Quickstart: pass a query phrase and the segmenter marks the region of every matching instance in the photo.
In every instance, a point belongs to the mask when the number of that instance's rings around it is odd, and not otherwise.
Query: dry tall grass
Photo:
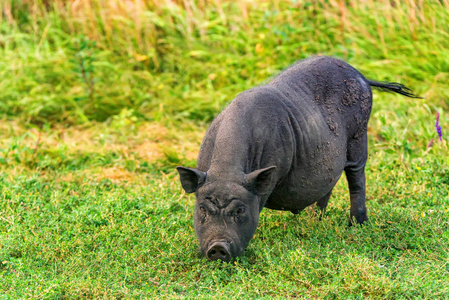
[[[437,17],[424,16],[425,7],[430,2],[422,0],[367,0],[361,1],[325,0],[315,0],[305,4],[296,1],[266,0],[249,0],[237,1],[215,0],[129,0],[125,1],[119,0],[25,0],[19,1],[5,0],[0,3],[0,22],[4,20],[16,27],[27,22],[29,29],[44,38],[49,28],[53,26],[61,27],[72,34],[85,34],[105,48],[116,49],[115,45],[119,39],[121,46],[130,54],[140,56],[142,60],[150,58],[155,59],[154,51],[165,42],[165,31],[176,32],[187,40],[193,37],[204,37],[210,28],[217,25],[239,24],[244,30],[251,30],[248,20],[255,13],[260,13],[260,6],[282,10],[295,8],[305,10],[319,11],[326,20],[338,20],[341,36],[360,30],[357,19],[367,15],[356,15],[352,12],[372,12],[372,16],[378,27],[378,33],[385,48],[384,34],[385,26],[381,23],[385,18],[387,31],[409,30],[415,40],[417,37],[416,32],[421,26],[432,27],[435,34],[437,30]],[[295,18],[294,14],[280,15],[286,18],[289,23],[303,22]],[[449,0],[442,0],[438,2],[442,9],[449,9]],[[370,33],[366,31],[368,38]]]
[[[159,115],[180,113],[183,117],[210,120],[223,105],[238,91],[246,89],[269,78],[296,60],[321,53],[332,55],[344,59],[358,67],[368,77],[397,81],[403,80],[412,86],[418,81],[423,95],[443,103],[448,88],[442,85],[446,78],[449,29],[449,0],[433,1],[415,0],[314,0],[310,1],[252,0],[235,1],[215,0],[22,0],[0,0],[0,22],[1,26],[0,45],[5,51],[5,65],[10,71],[4,71],[4,78],[11,78],[11,72],[28,72],[30,82],[24,83],[17,80],[5,83],[2,91],[5,111],[9,114],[25,113],[31,121],[39,114],[39,121],[76,119],[74,123],[85,123],[87,119],[104,120],[126,108],[159,119]],[[77,72],[69,62],[79,55],[93,68],[89,78],[85,76],[80,80]],[[51,81],[60,82],[64,78],[68,83],[61,87],[74,86],[65,92],[52,91],[53,85],[44,85]],[[48,87],[48,93],[37,93],[38,100],[28,97],[30,85],[40,88]],[[78,46],[83,34],[95,42],[85,51]],[[383,70],[383,77],[379,77],[377,70]],[[45,79],[34,75],[40,71]],[[388,74],[396,74],[390,79]]]

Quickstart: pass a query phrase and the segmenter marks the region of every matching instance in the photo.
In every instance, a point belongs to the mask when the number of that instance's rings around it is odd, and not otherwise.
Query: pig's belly
[[[304,165],[299,165],[293,168],[288,175],[274,190],[267,200],[265,207],[272,209],[296,211],[301,210],[316,202],[328,194],[333,188],[338,181],[344,169],[345,163],[345,158],[337,154],[332,162],[328,161],[324,164],[316,163],[312,166]]]

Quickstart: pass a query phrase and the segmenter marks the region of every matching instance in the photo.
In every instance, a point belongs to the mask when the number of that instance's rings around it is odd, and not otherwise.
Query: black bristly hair
[[[373,87],[381,90],[384,91],[397,93],[411,98],[422,98],[422,97],[415,95],[412,90],[407,87],[406,86],[399,83],[391,82],[379,82],[368,80],[368,83]]]

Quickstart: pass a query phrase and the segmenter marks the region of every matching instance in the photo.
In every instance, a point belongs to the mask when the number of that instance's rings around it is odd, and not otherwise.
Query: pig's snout
[[[227,262],[229,262],[231,258],[230,245],[229,243],[220,241],[219,242],[215,242],[211,243],[206,253],[206,257],[210,260],[214,261],[217,260],[221,260]]]

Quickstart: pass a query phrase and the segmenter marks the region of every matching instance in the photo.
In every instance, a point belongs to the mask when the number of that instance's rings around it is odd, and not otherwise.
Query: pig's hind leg
[[[320,208],[320,215],[319,219],[321,222],[322,217],[323,217],[326,210],[326,208],[328,204],[329,199],[332,193],[332,190],[322,198],[321,199],[317,201],[316,205]]]
[[[366,198],[366,190],[365,167],[367,159],[367,137],[365,132],[360,138],[351,140],[348,144],[347,157],[347,162],[344,170],[347,178],[350,194],[350,200],[351,204],[350,211],[351,222],[355,219],[356,222],[360,224],[368,220],[366,206],[365,202]]]

